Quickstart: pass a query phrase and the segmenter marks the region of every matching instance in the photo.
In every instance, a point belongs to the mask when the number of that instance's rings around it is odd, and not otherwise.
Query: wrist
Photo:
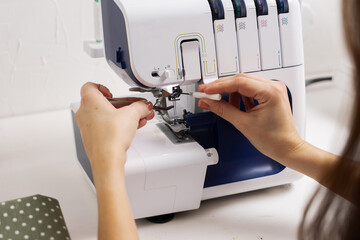
[[[301,138],[298,134],[294,134],[296,135],[282,141],[283,146],[280,147],[284,150],[282,151],[276,152],[272,158],[277,161],[287,166],[287,162],[294,158],[302,152],[306,152],[308,147],[308,145],[306,141]]]
[[[111,171],[109,171],[105,173],[97,172],[99,173],[93,173],[94,184],[96,188],[97,192],[102,191],[106,191],[111,190],[121,185],[125,184],[125,171],[123,167],[121,168],[115,168]]]
[[[304,174],[312,178],[325,186],[327,183],[325,177],[336,167],[339,157],[335,155],[318,148],[303,140],[297,143],[292,149],[292,150],[287,152],[287,154],[276,160],[282,164],[288,167]]]
[[[102,158],[96,158],[91,160],[91,165],[93,176],[94,181],[96,188],[102,187],[105,186],[110,186],[115,184],[119,184],[119,182],[124,182],[125,180],[125,166],[124,166],[126,159],[126,154],[124,153],[120,156],[122,157]]]

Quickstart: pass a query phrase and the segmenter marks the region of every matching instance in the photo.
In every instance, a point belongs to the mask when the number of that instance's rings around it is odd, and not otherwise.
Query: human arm
[[[93,176],[97,194],[98,204],[98,239],[138,239],[136,227],[127,196],[126,190],[124,165],[126,161],[126,152],[130,145],[135,133],[136,129],[145,125],[147,121],[154,117],[151,103],[136,102],[128,106],[117,109],[105,98],[113,96],[108,89],[101,85],[90,83],[86,83],[81,90],[81,105],[79,109],[75,114],[75,118],[79,126],[84,146],[92,167]]]
[[[291,111],[286,87],[282,82],[269,80],[244,74],[240,74],[235,76],[221,79],[209,84],[200,86],[199,90],[208,94],[225,93],[230,93],[230,103],[223,101],[218,102],[205,99],[199,100],[199,106],[205,109],[208,109],[230,122],[249,139],[249,140],[259,151],[282,164],[309,176],[324,185],[328,186],[324,176],[332,170],[337,164],[339,157],[315,147],[303,140],[296,130]],[[239,110],[240,102],[241,97],[245,105],[247,111],[243,112]],[[256,99],[259,104],[256,107],[252,99]]]

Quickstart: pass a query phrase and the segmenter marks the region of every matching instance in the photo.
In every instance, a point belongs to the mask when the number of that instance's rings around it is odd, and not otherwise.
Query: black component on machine
[[[181,88],[179,87],[181,86],[176,86],[172,88],[172,93],[168,96],[168,100],[171,101],[177,101],[181,94],[183,94],[183,92]]]
[[[266,0],[254,0],[256,6],[257,12],[257,16],[266,15],[268,15],[268,6]]]
[[[289,7],[288,0],[276,0],[278,12],[278,14],[285,13],[289,13]]]
[[[233,5],[235,14],[235,18],[243,18],[247,16],[246,5],[244,0],[232,0]]]
[[[212,13],[213,20],[217,20],[224,19],[225,17],[224,8],[221,0],[208,0]]]

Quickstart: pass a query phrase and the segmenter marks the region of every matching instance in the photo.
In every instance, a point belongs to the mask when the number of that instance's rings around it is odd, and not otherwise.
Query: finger
[[[241,95],[238,93],[231,93],[229,97],[229,103],[231,104],[238,109],[240,109]]]
[[[216,84],[220,82],[231,80],[231,79],[235,77],[233,76],[229,77],[224,77],[216,80],[212,82],[207,84],[203,84],[199,85],[198,90],[200,92],[204,92],[205,89],[209,86]]]
[[[81,89],[81,106],[89,106],[97,108],[97,107],[102,106],[112,107],[112,106],[99,90],[98,88],[98,84],[92,83],[93,82],[89,82],[85,84],[84,84]]]
[[[88,82],[84,84],[81,89],[81,98],[83,99],[84,97],[93,99],[94,100],[98,102],[108,102],[101,91],[99,89],[99,84],[97,84],[90,82]]]
[[[98,89],[103,95],[104,96],[110,98],[114,97],[113,96],[109,89],[106,87],[100,84],[98,84]]]
[[[153,106],[151,102],[145,103],[141,101],[140,101],[133,103],[130,105],[122,108],[120,109],[128,112],[128,114],[131,114],[133,118],[134,118],[138,121],[141,119],[145,118],[153,112]]]
[[[210,85],[218,83],[223,81],[227,81],[230,80],[236,76],[230,76],[228,77],[223,77],[212,82],[207,84],[203,84],[199,85],[198,90],[198,91],[203,92],[204,92],[204,89],[208,87]]]
[[[215,92],[223,94],[224,93],[228,93],[239,92],[239,87],[246,84],[251,84],[251,83],[255,84],[259,82],[258,81],[252,78],[240,77],[235,77],[225,80],[217,80],[214,82],[205,85],[204,92],[206,93],[211,92]]]
[[[222,82],[231,80],[235,78],[248,78],[252,79],[256,81],[264,82],[268,82],[270,80],[262,78],[257,76],[246,74],[241,73],[233,76],[225,77],[224,77],[214,81],[208,84],[203,84],[198,86],[199,91],[203,92],[204,89],[208,86]]]
[[[258,81],[263,82],[267,82],[271,81],[271,80],[263,78],[258,76],[247,74],[239,74],[235,75],[235,77],[237,76],[240,77],[251,78]]]
[[[198,103],[198,106],[203,109],[208,110],[210,110],[210,106],[202,99],[200,99]]]
[[[149,121],[150,120],[154,118],[155,114],[155,113],[153,110],[145,119]]]
[[[84,96],[89,94],[91,95],[94,95],[103,97],[103,95],[99,90],[99,85],[92,82],[88,82],[84,84],[81,89],[81,97],[85,97]]]
[[[199,102],[199,106],[207,106],[207,109],[214,113],[220,117],[226,120],[232,124],[236,127],[241,131],[243,123],[241,122],[245,123],[248,118],[247,114],[241,111],[229,103],[223,100],[221,101],[217,101],[206,99],[201,99]]]
[[[245,106],[246,111],[248,111],[255,107],[255,103],[254,103],[253,99],[246,97],[242,97],[243,102]]]
[[[147,124],[147,120],[146,119],[142,119],[139,121],[138,128],[139,129],[143,127]]]
[[[240,77],[238,78],[234,78],[230,80],[226,81],[222,81],[215,84],[209,84],[204,90],[205,93],[210,94],[215,94],[232,93],[237,92],[244,96],[257,99],[256,100],[263,103],[263,99],[270,90],[270,82],[262,82],[255,80],[251,78],[246,78]]]
[[[113,98],[109,99],[109,101],[116,109],[121,108],[130,105],[135,102],[140,101],[147,103],[147,100],[144,98],[130,97],[126,97],[124,98]]]
[[[133,102],[142,101],[146,103],[147,101],[147,99],[138,97],[124,97],[120,98],[112,98],[111,101],[127,101],[131,102],[129,101]]]
[[[111,104],[117,109],[127,106],[131,105],[133,102],[121,101],[110,101]]]
[[[202,84],[198,86],[198,90],[199,92],[203,92],[206,86],[205,84]]]

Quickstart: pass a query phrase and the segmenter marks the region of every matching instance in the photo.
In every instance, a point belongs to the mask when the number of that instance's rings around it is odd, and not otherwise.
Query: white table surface
[[[89,184],[80,166],[77,162],[70,110],[61,110],[52,112],[0,119],[0,201],[37,194],[47,195],[59,199],[72,239],[96,239],[97,227],[97,218],[96,197]],[[158,225],[150,223],[145,220],[137,220],[140,237],[144,240],[157,239],[157,240],[188,239],[268,240],[295,239],[298,225],[301,218],[304,207],[317,185],[313,180],[305,177],[293,184],[215,199],[202,202],[200,209],[176,214],[175,219],[168,223]],[[338,122],[339,118],[338,111],[341,106],[342,93],[330,84],[319,84],[308,89],[307,108],[307,140],[317,146],[336,153],[340,151],[343,140],[337,136],[346,134],[346,129]],[[334,136],[338,140],[333,142]]]

